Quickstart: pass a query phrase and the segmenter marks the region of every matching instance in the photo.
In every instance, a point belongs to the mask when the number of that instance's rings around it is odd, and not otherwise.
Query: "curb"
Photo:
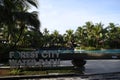
[[[99,75],[97,76],[102,75],[107,75],[116,74],[120,74],[120,72],[114,72],[112,73],[106,73],[92,74],[56,74],[52,75],[54,74],[50,75],[24,75],[14,76],[10,76],[0,77],[0,80],[12,80],[25,79],[37,79],[40,78],[38,79],[45,78],[52,78],[65,77],[85,77],[94,76]]]

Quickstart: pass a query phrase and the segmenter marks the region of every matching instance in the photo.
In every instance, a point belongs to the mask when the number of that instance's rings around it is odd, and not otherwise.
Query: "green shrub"
[[[77,47],[74,49],[81,50],[95,50],[99,49],[99,48],[88,46],[90,47],[80,46],[82,47]]]
[[[74,66],[75,67],[80,68],[78,67],[83,67],[86,63],[87,62],[83,59],[74,59],[73,58],[72,63]]]
[[[86,47],[85,50],[96,50],[98,48],[94,47]]]
[[[11,75],[19,75],[23,74],[21,69],[12,69],[10,72]]]

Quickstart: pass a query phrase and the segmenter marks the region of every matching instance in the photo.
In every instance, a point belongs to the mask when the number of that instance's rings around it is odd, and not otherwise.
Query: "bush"
[[[88,47],[82,46],[80,47],[76,47],[77,50],[96,50],[101,48],[92,47],[90,46]]]
[[[85,50],[97,50],[97,48],[95,47],[86,47]]]
[[[21,69],[14,69],[10,71],[10,74],[13,75],[19,75],[23,74]]]
[[[79,68],[84,66],[86,64],[86,60],[82,59],[74,59],[73,58],[72,63],[74,66],[75,67]]]

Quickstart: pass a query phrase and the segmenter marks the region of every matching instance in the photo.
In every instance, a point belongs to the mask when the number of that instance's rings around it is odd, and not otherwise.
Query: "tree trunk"
[[[12,47],[11,49],[14,50],[16,46],[20,39],[24,29],[24,25],[22,25],[20,29],[20,33],[18,38],[15,43]]]

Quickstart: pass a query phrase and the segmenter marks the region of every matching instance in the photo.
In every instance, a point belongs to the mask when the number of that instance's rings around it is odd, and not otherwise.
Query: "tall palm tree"
[[[115,27],[117,26],[113,23],[109,23],[108,27],[107,28],[108,34],[109,38],[108,36],[108,41],[110,45],[110,47],[117,47],[118,44],[116,40],[118,40],[118,35],[117,37],[118,33],[117,33],[119,29],[117,28],[119,27]]]
[[[37,7],[37,3],[36,1],[38,0],[1,0],[0,3],[0,12],[1,10],[0,15],[0,24],[2,25],[6,25],[8,30],[8,38],[10,38],[14,31],[12,30],[15,28],[19,29],[20,31],[19,36],[18,34],[18,38],[14,43],[13,48],[15,47],[18,41],[19,41],[25,27],[28,27],[34,29],[39,30],[40,23],[38,19],[37,13],[35,12],[31,12],[33,13],[28,12],[28,8],[29,9],[31,5]]]
[[[78,46],[81,46],[79,45],[84,44],[84,32],[83,27],[79,26],[81,27],[78,27],[75,33],[76,38],[76,42]]]
[[[93,41],[97,42],[93,44],[97,44],[94,46],[97,47],[99,43],[100,40],[103,40],[103,34],[104,36],[103,31],[103,24],[102,23],[98,23],[94,26],[93,31],[93,35],[95,40]]]
[[[19,28],[20,32],[20,33],[17,40],[14,45],[13,48],[17,45],[16,44],[19,40],[22,34],[25,27],[28,27],[30,29],[36,29],[34,30],[39,31],[39,26],[40,24],[36,13],[35,12],[31,13],[25,12],[21,12],[23,13],[18,13],[15,15],[16,21],[18,21],[17,25],[20,26],[20,30]]]
[[[64,38],[67,42],[67,46],[69,47],[73,47],[74,41],[74,32],[73,34],[74,31],[70,29],[65,31],[67,32],[64,34]]]
[[[83,32],[84,35],[86,46],[91,46],[92,42],[91,42],[93,34],[93,32],[94,24],[91,22],[86,22],[84,26],[83,25],[84,34]]]
[[[60,40],[58,40],[59,32],[56,30],[54,30],[52,34],[51,34],[53,38],[52,39],[52,43],[55,47],[56,46],[58,41]]]
[[[50,38],[50,34],[48,29],[46,27],[43,31],[43,40],[44,38],[43,43],[44,43],[43,47],[49,47],[50,45],[50,40],[49,42]]]
[[[16,13],[21,12],[26,12],[30,7],[30,5],[32,5],[36,7],[37,7],[37,3],[36,0],[1,0],[0,3],[0,12],[1,10],[0,15],[0,22],[3,23],[9,24],[13,22],[14,22],[14,17]]]
[[[55,31],[50,35],[54,38],[52,38],[52,43],[54,46],[58,46],[58,45],[60,41],[60,35],[58,31],[57,30],[53,30]]]

